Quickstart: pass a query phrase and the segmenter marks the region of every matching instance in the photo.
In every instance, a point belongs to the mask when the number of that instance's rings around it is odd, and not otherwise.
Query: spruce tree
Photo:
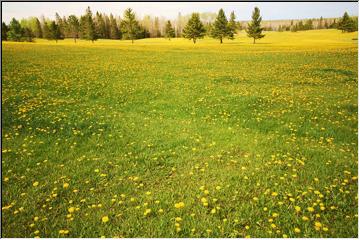
[[[100,38],[106,38],[106,28],[104,19],[102,15],[98,11],[96,14],[95,21],[95,25],[97,36]]]
[[[201,21],[198,13],[193,13],[187,24],[183,30],[183,37],[191,40],[192,39],[194,44],[195,44],[197,39],[203,38],[205,35],[206,30],[203,25]]]
[[[130,39],[134,44],[134,39],[136,39],[140,31],[140,27],[138,21],[136,20],[135,13],[134,14],[131,8],[129,8],[125,10],[124,14],[124,18],[121,23],[121,28],[124,35],[125,39]]]
[[[110,39],[120,39],[121,37],[121,33],[117,25],[116,20],[113,16],[114,15],[110,14],[110,20],[109,18],[110,26]]]
[[[75,44],[76,42],[76,40],[79,36],[80,24],[78,18],[74,15],[70,15],[68,18],[69,32],[71,36],[74,40]]]
[[[228,36],[229,36],[228,22],[224,12],[223,9],[220,9],[214,23],[212,27],[211,34],[212,37],[220,40],[220,43],[223,43],[223,39]]]
[[[49,27],[43,15],[42,20],[42,30],[43,38],[48,39],[50,39],[51,38],[50,33]]]
[[[24,31],[19,22],[14,18],[13,17],[9,25],[9,30],[7,34],[7,39],[13,41],[21,41],[23,36]]]
[[[42,30],[40,22],[38,18],[35,18],[35,26],[34,33],[36,38],[42,38],[43,36]]]
[[[236,19],[235,21],[236,17],[234,11],[232,11],[230,15],[230,19],[228,23],[228,38],[232,40],[233,40],[236,33],[237,25],[236,27],[237,23],[236,25]]]
[[[171,22],[168,19],[165,29],[165,37],[169,39],[170,41],[170,39],[175,37],[175,30],[172,26]]]
[[[9,29],[7,25],[6,26],[5,22],[2,22],[1,33],[1,37],[2,41],[6,41],[7,40],[7,36]]]
[[[337,28],[343,32],[353,32],[357,30],[356,24],[353,19],[352,20],[346,11],[343,16],[338,23],[338,24]]]
[[[57,25],[55,21],[51,21],[51,22],[49,26],[50,35],[50,39],[55,40],[57,42],[58,40],[62,38],[62,37],[59,25],[58,24]]]
[[[95,26],[90,8],[91,7],[88,7],[84,16],[81,17],[80,25],[81,25],[82,38],[87,40],[91,40],[93,43],[97,38],[97,36]]]
[[[65,36],[65,27],[62,19],[58,13],[56,13],[55,16],[55,22],[59,29],[60,33],[60,38],[64,38]]]
[[[248,37],[253,38],[253,42],[255,45],[255,40],[263,38],[266,35],[262,34],[263,29],[261,26],[262,17],[260,15],[260,11],[258,7],[255,7],[255,8],[252,14],[252,20],[249,24],[248,22],[248,26],[246,30]]]

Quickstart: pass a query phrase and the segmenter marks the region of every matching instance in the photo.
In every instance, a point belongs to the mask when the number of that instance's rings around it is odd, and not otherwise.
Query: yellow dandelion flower
[[[146,209],[144,213],[144,216],[146,216],[151,213],[152,210],[150,209]]]
[[[307,216],[303,216],[302,219],[304,221],[309,221],[309,218]]]
[[[300,229],[296,227],[295,230],[294,228],[295,233],[300,233],[302,231]]]
[[[107,216],[103,216],[102,218],[102,222],[105,223],[109,221],[109,217]]]
[[[178,222],[182,221],[182,218],[181,217],[177,217],[176,216],[175,221]]]
[[[301,207],[297,206],[295,206],[295,208],[296,212],[300,212],[301,211]]]
[[[216,213],[216,209],[214,207],[211,211],[212,214],[215,214]]]
[[[149,191],[145,193],[147,194],[145,195],[149,195],[153,194]]]
[[[329,230],[327,227],[323,227],[322,230],[326,232]]]
[[[33,183],[34,188],[35,187],[39,185],[39,182],[37,181]]]
[[[204,190],[204,194],[207,195],[209,194],[209,191],[208,190]]]
[[[178,202],[180,203],[175,203],[175,208],[180,209],[180,208],[184,208],[185,206],[184,202]]]
[[[63,188],[68,188],[69,186],[69,184],[68,183],[64,183],[63,186]]]
[[[309,207],[306,209],[310,212],[314,212],[314,208],[313,207]]]

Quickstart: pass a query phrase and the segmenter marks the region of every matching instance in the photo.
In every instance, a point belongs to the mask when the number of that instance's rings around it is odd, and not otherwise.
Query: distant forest
[[[54,20],[43,17],[32,17],[25,19],[17,20],[13,18],[9,25],[2,23],[2,40],[25,41],[32,41],[33,38],[41,38],[57,40],[67,38],[92,40],[101,39],[125,39],[158,38],[163,37],[167,38],[178,37],[184,37],[184,29],[194,14],[185,15],[179,14],[175,20],[170,20],[160,17],[146,15],[141,19],[137,18],[136,14],[130,9],[126,10],[122,17],[98,12],[93,13],[89,6],[82,16],[69,15],[61,17],[57,12]],[[317,18],[298,20],[282,20],[262,21],[260,15],[261,30],[268,31],[300,31],[318,29],[338,29],[349,32],[358,30],[358,17],[350,17],[346,12],[342,18],[325,18],[321,17]],[[219,13],[198,13],[197,15],[204,29],[204,35],[212,36]],[[231,22],[233,30],[238,31],[247,29],[252,21],[237,21],[233,11],[230,17],[229,23]],[[224,19],[219,20],[229,22],[223,12]]]

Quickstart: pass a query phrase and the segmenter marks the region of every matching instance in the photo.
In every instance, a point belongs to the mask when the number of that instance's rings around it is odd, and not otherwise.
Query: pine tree
[[[170,41],[170,39],[175,37],[175,30],[172,26],[171,22],[168,19],[165,29],[165,37],[169,39]]]
[[[338,23],[338,27],[337,28],[343,32],[353,32],[357,30],[356,24],[355,23],[353,19],[352,20],[346,11],[343,16]]]
[[[76,40],[79,36],[80,24],[78,18],[74,15],[70,15],[68,18],[69,32],[71,36],[74,40],[75,44],[76,42]]]
[[[65,28],[64,24],[62,19],[58,13],[56,13],[55,16],[55,22],[59,29],[60,33],[60,38],[64,38]]]
[[[2,34],[1,37],[2,41],[6,41],[7,40],[7,36],[9,29],[7,25],[6,26],[5,22],[2,22],[1,33]]]
[[[25,41],[32,42],[33,40],[34,34],[30,28],[29,27],[25,27],[23,30],[23,36],[25,40]]]
[[[212,37],[220,40],[220,43],[223,43],[223,39],[229,35],[228,22],[224,12],[223,9],[220,9],[214,23],[211,31],[211,35]]]
[[[95,25],[97,36],[100,38],[106,38],[106,29],[105,22],[103,18],[102,13],[101,15],[98,11],[96,14],[95,21]]]
[[[14,18],[13,17],[9,25],[9,30],[7,34],[7,39],[13,41],[21,41],[23,36],[24,31],[19,22]]]
[[[258,7],[255,7],[255,8],[252,14],[252,20],[249,24],[248,22],[248,26],[246,30],[248,37],[249,37],[253,38],[253,42],[255,45],[255,40],[263,38],[266,35],[262,34],[263,28],[261,28],[261,24],[262,18],[260,15],[260,11]]]
[[[48,39],[50,39],[51,38],[50,33],[50,31],[47,23],[43,15],[42,18],[42,30],[43,38]]]
[[[58,40],[62,38],[62,37],[59,25],[58,24],[57,25],[55,21],[51,21],[49,26],[50,38],[51,40],[55,40],[57,42]]]
[[[237,26],[236,21],[236,17],[234,11],[232,11],[230,15],[230,19],[228,23],[228,38],[232,40],[233,40],[236,33]]]
[[[110,14],[110,20],[109,18],[110,26],[110,39],[120,39],[121,37],[121,33],[117,25],[116,20],[113,16],[114,15]]]
[[[155,17],[154,21],[154,25],[155,37],[161,37],[161,33],[160,28],[159,18],[157,17]]]
[[[183,30],[183,37],[184,37],[191,40],[192,39],[194,44],[195,44],[197,39],[203,38],[205,35],[206,30],[200,20],[199,14],[197,13],[193,13],[187,24]]]
[[[134,44],[134,39],[136,39],[140,31],[140,27],[138,21],[136,20],[135,13],[134,14],[131,8],[129,8],[125,10],[124,14],[124,18],[121,23],[121,28],[124,35],[125,39],[130,39]]]
[[[34,33],[36,38],[42,38],[43,36],[42,30],[40,22],[38,18],[35,18],[35,26]]]
[[[90,40],[93,42],[97,39],[97,36],[95,26],[90,8],[91,7],[88,7],[84,16],[82,16],[80,20],[81,36],[83,39]]]

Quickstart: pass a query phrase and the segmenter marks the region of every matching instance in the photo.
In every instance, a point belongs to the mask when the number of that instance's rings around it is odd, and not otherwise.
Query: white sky
[[[216,12],[222,7],[228,15],[231,11],[235,11],[238,20],[249,20],[253,9],[256,5],[259,7],[264,20],[283,19],[316,18],[321,16],[326,17],[341,17],[346,10],[351,15],[358,16],[358,2],[262,2],[222,2],[154,2],[96,2],[2,2],[2,21],[9,23],[12,17],[19,19],[31,16],[35,16],[39,17],[43,15],[50,18],[54,18],[55,13],[58,12],[60,16],[74,14],[79,16],[83,13],[88,5],[94,13],[97,11],[109,14],[122,15],[123,11],[129,7],[133,8],[139,18],[147,14],[160,17],[162,16],[169,19],[175,19],[179,11],[184,15],[194,12]]]

